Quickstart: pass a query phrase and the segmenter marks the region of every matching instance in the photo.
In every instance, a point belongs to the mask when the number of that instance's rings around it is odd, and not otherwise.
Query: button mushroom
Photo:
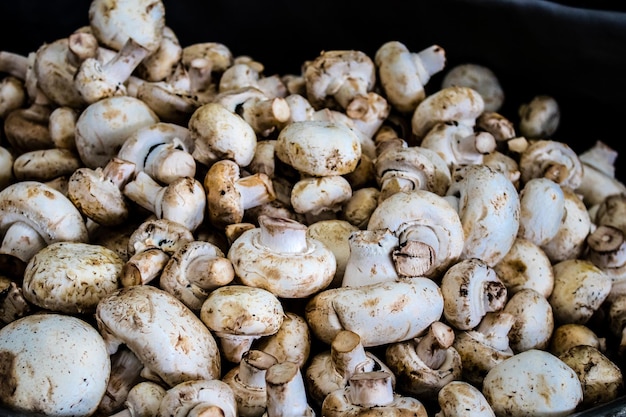
[[[161,382],[171,387],[188,380],[199,379],[215,379],[220,377],[221,367],[220,352],[216,341],[210,331],[199,318],[181,302],[172,295],[154,286],[138,285],[132,287],[122,288],[110,294],[98,303],[95,316],[98,328],[106,343],[106,348],[109,354],[115,353],[121,344],[125,344],[140,360],[144,366],[142,374],[146,379]]]
[[[235,394],[230,386],[225,382],[218,379],[194,379],[183,381],[168,389],[162,399],[159,405],[156,417],[179,416],[210,416],[237,417],[237,406]]]
[[[275,334],[279,329],[284,318],[284,311],[282,305],[276,296],[267,290],[250,286],[233,284],[220,287],[211,292],[202,305],[199,316],[202,321],[216,336],[220,343],[222,355],[230,362],[239,363],[244,353],[250,349],[254,341],[264,336]]]
[[[441,83],[441,88],[446,88],[452,86],[462,86],[471,88],[477,91],[483,98],[485,111],[490,112],[498,111],[502,106],[504,101],[505,95],[499,80],[493,70],[486,66],[477,63],[467,62],[455,66],[447,71]]]
[[[519,106],[518,110],[518,114],[520,118],[519,125],[519,130],[522,135],[530,139],[539,139],[551,137],[556,131],[560,123],[560,108],[555,98],[551,96],[543,94],[532,97],[530,101]]]
[[[111,369],[111,364],[104,340],[95,328],[81,319],[68,315],[53,313],[38,313],[19,318],[0,329],[0,378],[3,382],[0,389],[0,401],[17,412],[30,413],[42,413],[47,415],[87,417],[93,415],[105,393]]]
[[[496,417],[490,405],[480,390],[473,385],[465,381],[456,380],[448,383],[439,391],[437,398],[440,409],[435,415],[435,417]]]

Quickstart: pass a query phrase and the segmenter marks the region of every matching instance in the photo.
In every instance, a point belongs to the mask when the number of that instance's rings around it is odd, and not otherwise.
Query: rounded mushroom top
[[[120,50],[130,37],[146,49],[152,52],[156,51],[160,44],[165,24],[165,8],[161,0],[95,0],[91,2],[88,14],[91,29],[101,44],[115,50]]]
[[[444,77],[442,84],[442,88],[446,88],[454,85],[468,87],[477,91],[483,98],[485,105],[485,111],[495,112],[499,110],[503,104],[505,96],[501,85],[498,78],[492,70],[486,66],[475,63],[464,63],[451,68]]]
[[[314,176],[345,175],[355,170],[361,156],[361,143],[358,135],[351,129],[343,124],[326,121],[309,120],[291,123],[281,130],[277,138],[275,150],[277,158],[296,169],[302,174]]]

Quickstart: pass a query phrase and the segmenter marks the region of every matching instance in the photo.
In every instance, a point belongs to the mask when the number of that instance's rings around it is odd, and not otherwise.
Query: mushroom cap
[[[485,111],[496,112],[502,107],[504,101],[505,95],[499,80],[494,72],[488,67],[475,63],[463,63],[451,68],[445,75],[442,81],[442,88],[446,88],[454,85],[468,87],[473,89],[479,93],[483,98]]]
[[[81,159],[86,167],[94,169],[98,167],[104,167],[117,153],[124,142],[136,129],[159,122],[158,117],[142,100],[129,96],[116,96],[103,99],[89,105],[82,111],[76,122],[76,146]]]
[[[485,397],[492,407],[496,415],[537,416],[567,416],[573,412],[583,399],[583,392],[581,384],[574,370],[557,357],[548,352],[536,349],[532,349],[517,354],[501,362],[493,367],[484,378],[482,391]]]
[[[101,44],[115,50],[120,50],[129,38],[133,40],[151,52],[156,51],[160,45],[165,25],[165,8],[161,0],[93,0],[90,5],[88,12],[89,23],[93,33]]]
[[[195,144],[192,154],[196,161],[208,166],[217,161],[223,159],[232,160],[241,166],[246,166],[252,161],[256,148],[257,138],[253,128],[242,118],[219,103],[207,103],[197,108],[192,114],[189,120],[188,127]]]
[[[115,353],[121,344],[125,344],[140,360],[146,369],[159,377],[166,385],[173,386],[190,379],[215,379],[221,375],[221,363],[218,345],[210,331],[198,317],[180,301],[166,291],[150,285],[136,285],[130,287],[122,288],[110,294],[98,303],[96,311],[96,321],[99,329],[105,340],[108,352]]]
[[[519,167],[521,175],[520,179],[524,184],[533,178],[542,177],[547,177],[560,185],[574,189],[576,189],[582,184],[583,170],[582,162],[575,151],[566,143],[548,139],[539,139],[530,142],[529,146],[519,155]]]
[[[127,218],[129,214],[129,208],[126,200],[120,188],[110,180],[105,177],[101,168],[91,169],[82,167],[76,170],[71,174],[68,184],[68,197],[77,208],[86,216],[101,225],[108,226],[112,226],[122,224]]]
[[[343,175],[329,175],[318,178],[311,177],[301,179],[294,184],[291,191],[291,205],[294,211],[301,214],[309,213],[313,215],[316,215],[328,210],[335,213],[341,210],[343,205],[352,195],[352,188],[348,180]]]
[[[3,382],[0,389],[0,401],[17,411],[55,415],[91,416],[96,411],[106,391],[111,369],[111,364],[104,340],[95,328],[83,320],[69,315],[53,313],[37,313],[17,319],[0,329],[0,355],[3,365],[0,369],[0,378]]]
[[[468,382],[460,380],[456,380],[450,382],[441,388],[438,394],[438,402],[442,413],[435,416],[440,417],[459,417],[463,416],[470,417],[496,417],[491,407],[482,393],[481,390]]]
[[[186,68],[190,68],[193,64],[195,60],[200,59],[209,61],[212,74],[213,73],[222,73],[229,67],[233,65],[234,58],[229,48],[224,44],[216,42],[202,42],[185,46],[182,51],[182,57],[181,59]]]
[[[208,380],[192,380],[184,381],[167,390],[160,404],[157,415],[160,416],[189,416],[194,415],[194,407],[198,406],[207,405],[215,406],[219,408],[221,412],[220,416],[227,417],[237,417],[237,405],[235,395],[231,387],[225,382],[217,378]]]
[[[458,86],[452,86],[442,89],[428,96],[418,104],[414,111],[411,119],[412,129],[413,133],[419,138],[423,137],[436,123],[454,121],[474,126],[477,119],[484,110],[484,101],[481,95],[475,90],[468,87]]]
[[[275,295],[264,289],[243,285],[227,285],[213,290],[201,306],[200,317],[207,327],[217,334],[252,336],[266,336],[274,334],[278,331],[282,323],[284,316],[283,306]]]
[[[117,289],[124,262],[115,252],[102,246],[79,242],[55,242],[43,248],[32,257],[26,267],[23,280],[24,297],[30,302],[40,307],[53,311],[71,314],[94,313],[98,301]]]
[[[258,340],[256,344],[256,348],[273,356],[280,362],[288,361],[298,364],[301,368],[307,363],[311,350],[311,334],[307,321],[300,315],[286,310],[283,320],[279,329],[275,334],[264,337]]]
[[[239,165],[231,160],[225,159],[213,163],[205,176],[203,185],[206,193],[209,221],[215,226],[221,229],[231,224],[239,223],[243,220],[244,212],[244,207],[242,195],[236,184],[239,179],[241,174]]]
[[[515,322],[508,334],[510,347],[517,353],[532,349],[541,349],[545,350],[548,346],[554,330],[554,318],[551,305],[545,296],[530,288],[526,288],[519,291],[512,295],[502,310],[515,316]]]
[[[316,120],[307,120],[298,122],[292,122],[282,129],[278,135],[275,147],[276,158],[294,168],[302,174],[314,176],[344,175],[354,171],[361,157],[361,140],[354,130],[339,122]]]

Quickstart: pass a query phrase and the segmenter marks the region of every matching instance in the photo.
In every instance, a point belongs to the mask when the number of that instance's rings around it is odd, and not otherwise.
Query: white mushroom
[[[135,163],[135,174],[143,170],[159,183],[169,184],[178,178],[187,176],[192,177],[196,174],[196,164],[192,155],[194,143],[187,128],[173,123],[158,122],[138,129],[130,134],[122,144],[117,154],[118,158]]]
[[[548,138],[553,135],[559,126],[560,122],[560,107],[554,97],[547,95],[538,95],[533,97],[530,101],[519,106],[518,110],[518,114],[520,118],[519,125],[519,130],[522,135],[530,139],[537,139]]]
[[[119,281],[124,263],[122,259],[113,251],[102,246],[79,242],[56,242],[48,245],[40,250],[32,257],[26,266],[23,279],[24,297],[33,304],[48,310],[70,314],[82,314],[95,312],[96,306],[101,299],[118,289]]]
[[[626,186],[615,175],[615,163],[618,155],[617,151],[601,141],[597,141],[590,148],[579,154],[579,158],[583,165],[583,173],[582,180],[579,186],[575,191],[581,195],[586,205],[590,207],[599,204],[611,195],[626,193]]]
[[[561,226],[565,212],[565,199],[562,187],[557,183],[547,178],[541,177],[539,178],[533,178],[526,182],[519,193],[519,203],[520,207],[518,237],[528,240],[537,245],[542,246],[555,238]]]
[[[583,170],[582,162],[579,157],[571,147],[563,142],[547,139],[538,139],[531,142],[527,148],[519,154],[519,165],[522,183],[526,183],[533,178],[546,178],[551,180],[562,186],[571,188],[575,190],[582,184]]]
[[[567,323],[556,326],[553,332],[548,349],[554,355],[559,356],[574,346],[583,345],[591,346],[605,353],[607,347],[606,338],[600,337],[585,324]]]
[[[267,406],[267,397],[265,376],[269,368],[273,365],[277,363],[277,359],[271,355],[262,351],[252,349],[244,352],[238,366],[234,367],[223,376],[221,380],[229,385],[234,393],[237,405],[237,415],[241,417],[261,417],[266,410]]]
[[[517,354],[503,361],[492,368],[484,378],[482,392],[494,411],[496,415],[506,415],[514,417],[529,416],[566,416],[574,412],[583,399],[583,392],[581,384],[574,370],[561,360],[548,352],[536,349],[532,349]]]
[[[240,166],[247,166],[253,159],[255,152],[257,140],[254,130],[245,120],[219,103],[208,103],[199,107],[191,114],[188,124],[188,128],[194,141],[194,148],[191,154],[197,162],[209,166],[221,159],[227,159],[232,160]]]
[[[0,232],[3,236],[0,251],[2,261],[9,270],[21,274],[23,268],[36,252],[49,244],[60,241],[77,242],[87,242],[88,238],[87,228],[81,214],[68,198],[60,192],[42,183],[34,181],[20,181],[10,185],[0,191]]]
[[[499,80],[495,73],[487,66],[476,63],[463,63],[455,66],[447,71],[441,83],[441,88],[446,88],[452,86],[462,86],[471,88],[477,91],[483,97],[485,111],[494,112],[498,110],[503,106],[505,95]]]
[[[159,276],[159,287],[174,295],[195,313],[199,313],[204,302],[212,290],[230,283],[235,277],[234,269],[230,261],[217,246],[210,242],[197,240],[182,244],[170,257]]]
[[[85,417],[93,415],[105,393],[111,368],[111,364],[104,340],[95,328],[85,321],[73,316],[53,313],[41,313],[19,318],[0,329],[0,355],[3,365],[0,369],[0,378],[3,382],[0,391],[0,401],[16,412],[31,413],[42,413],[46,415],[71,415],[79,417]]]
[[[446,61],[445,50],[438,45],[432,45],[418,52],[412,52],[402,43],[398,41],[391,41],[385,43],[378,48],[374,58],[381,86],[387,99],[396,110],[403,113],[413,112],[415,108],[426,96],[425,87],[433,75],[443,70]]]
[[[232,389],[227,383],[218,379],[190,379],[179,383],[167,390],[160,403],[156,417],[181,416],[210,416],[237,417],[237,407],[236,398]]]
[[[462,363],[460,355],[453,346],[455,335],[454,329],[439,321],[435,321],[429,328],[426,334],[413,340],[391,344],[385,349],[385,361],[396,377],[398,390],[408,393],[417,397],[436,395],[443,387],[455,380],[460,380],[462,375]]]
[[[457,211],[462,223],[465,238],[461,259],[477,258],[486,262],[489,266],[493,266],[507,254],[516,239],[519,227],[520,211],[520,199],[516,188],[504,174],[484,165],[467,165],[454,171],[452,177],[453,181],[447,192],[447,196],[456,200]]]
[[[315,417],[315,412],[312,407],[308,404],[306,389],[300,368],[296,363],[290,362],[281,362],[271,366],[267,371],[265,375],[267,399],[267,408],[262,417]]]
[[[388,229],[398,237],[399,245],[393,256],[398,274],[402,276],[437,276],[459,259],[464,243],[464,236],[463,227],[457,211],[446,199],[430,191],[424,190],[401,191],[392,195],[378,204],[371,216],[367,226],[367,230]]]
[[[144,366],[142,374],[146,379],[161,382],[171,387],[188,380],[201,379],[215,379],[220,377],[221,369],[220,352],[216,341],[210,331],[200,319],[181,302],[172,295],[156,287],[147,285],[137,285],[117,290],[98,302],[95,316],[98,327],[106,343],[106,349],[109,354],[115,353],[120,345],[124,344],[140,359]]]
[[[76,148],[85,166],[92,169],[105,166],[111,158],[115,156],[124,142],[135,130],[155,123],[159,121],[155,113],[142,101],[133,97],[125,96],[117,96],[100,100],[86,107],[81,113],[76,123]]]
[[[469,330],[478,326],[487,313],[501,311],[507,301],[507,289],[498,277],[494,269],[482,260],[475,258],[460,260],[450,267],[443,275],[440,286],[444,302],[444,308],[443,313],[448,323],[458,330]]]
[[[259,227],[245,231],[232,244],[226,256],[232,263],[238,278],[243,284],[253,287],[262,288],[282,298],[304,298],[326,288],[333,279],[337,266],[333,252],[321,242],[306,236],[307,226],[292,219],[276,218],[263,215],[259,218]]]
[[[284,318],[283,306],[275,295],[266,290],[245,285],[234,284],[220,287],[211,292],[203,303],[199,315],[202,321],[216,336],[220,343],[222,355],[230,362],[239,363],[243,354],[251,348],[253,342],[261,337],[275,334],[279,329]]]
[[[150,381],[143,381],[136,384],[130,389],[124,402],[124,409],[111,417],[151,417],[156,416],[161,402],[166,393],[166,389],[154,382]]]
[[[526,351],[532,349],[539,349],[546,350],[549,344],[554,328],[554,318],[551,306],[546,297],[532,289],[526,288],[517,292],[510,297],[503,309],[504,312],[509,313],[515,317],[515,322],[508,334],[509,338],[509,344],[515,353]]]
[[[352,195],[352,188],[350,183],[344,176],[338,175],[330,175],[321,177],[309,177],[301,179],[294,184],[291,190],[291,196],[290,200],[292,208],[296,213],[304,215],[306,224],[312,224],[317,221],[337,218],[337,214]]]
[[[72,150],[56,148],[49,148],[51,149],[36,150],[24,152],[17,156],[13,162],[13,175],[17,181],[30,180],[44,182],[60,177],[69,176],[83,165],[81,160],[77,154]]]
[[[456,380],[450,382],[440,389],[437,398],[440,409],[435,415],[435,417],[496,417],[490,405],[480,390],[480,389],[465,381]]]
[[[354,287],[344,287],[327,289],[316,294],[306,303],[305,317],[314,335],[322,342],[330,344],[340,330],[350,330],[359,335],[363,346],[368,347],[408,340],[419,335],[435,321],[439,320],[443,312],[443,300],[440,289],[433,280],[423,277],[415,277]]]
[[[393,259],[393,253],[396,249],[398,245],[398,238],[388,229],[378,229],[374,230],[358,230],[351,233],[347,240],[350,249],[342,281],[340,286],[346,287],[366,285],[379,282],[394,281],[399,278]]]
[[[395,385],[395,376],[385,363],[374,354],[365,350],[360,341],[359,335],[349,330],[342,330],[335,337],[330,345],[330,350],[318,352],[310,361],[305,372],[305,382],[309,396],[316,405],[321,406],[326,396],[332,392],[346,387],[350,378],[355,374],[359,372],[383,371],[390,372],[392,385]]]

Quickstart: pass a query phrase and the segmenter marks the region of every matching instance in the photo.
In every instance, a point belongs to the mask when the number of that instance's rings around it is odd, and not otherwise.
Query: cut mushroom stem
[[[299,222],[284,218],[280,218],[267,216],[259,216],[260,236],[260,243],[272,251],[282,253],[300,253],[306,251],[307,247],[306,225]]]
[[[331,358],[337,372],[344,377],[346,383],[350,377],[357,372],[365,370],[367,366],[372,364],[372,359],[367,356],[358,334],[348,330],[344,330],[339,332],[331,344],[331,348],[330,352]]]
[[[351,403],[359,406],[368,408],[385,406],[391,404],[395,398],[394,394],[391,374],[384,371],[373,371],[358,373],[352,376],[349,381],[349,394]]]
[[[308,404],[304,381],[299,367],[296,363],[288,362],[278,363],[270,367],[265,374],[267,397],[267,417],[311,417],[316,414]]]
[[[454,341],[454,330],[443,322],[436,321],[430,326],[426,335],[420,339],[416,347],[416,351],[421,360],[431,369],[438,369],[445,361],[447,357],[446,350],[451,347]]]
[[[626,264],[626,242],[622,231],[612,226],[600,225],[591,233],[587,236],[587,243],[589,250],[588,255],[588,259],[600,268],[617,268]]]
[[[159,277],[170,259],[170,255],[159,248],[150,248],[141,252],[132,255],[124,265],[120,280],[122,286],[127,287],[135,285],[142,285],[147,284]]]

